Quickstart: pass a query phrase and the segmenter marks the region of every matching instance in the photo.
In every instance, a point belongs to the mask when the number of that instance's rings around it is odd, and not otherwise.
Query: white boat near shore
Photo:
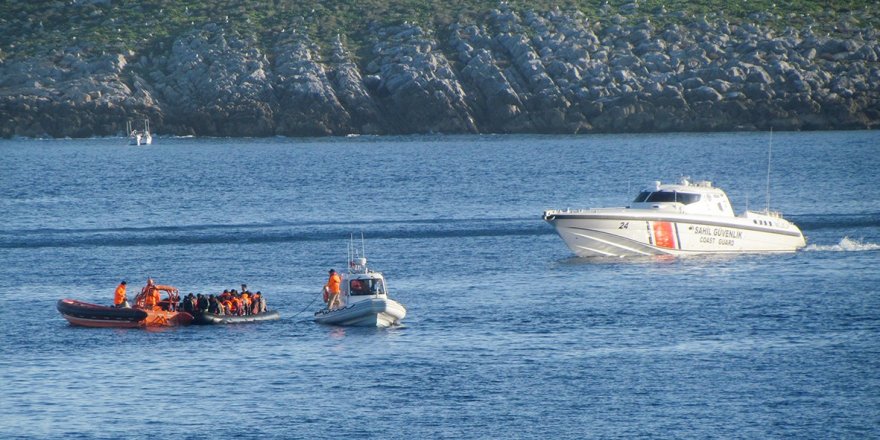
[[[748,211],[736,216],[725,192],[706,181],[692,183],[685,178],[678,184],[662,184],[658,182],[642,191],[630,205],[625,207],[576,210],[547,210],[542,218],[553,226],[569,248],[577,255],[583,257],[603,256],[612,257],[659,255],[669,254],[678,256],[696,254],[763,253],[793,252],[807,245],[799,228],[776,212],[760,212]]]
[[[320,324],[347,326],[386,327],[399,324],[406,315],[406,310],[404,306],[388,297],[385,280],[382,273],[368,269],[366,259],[363,255],[363,251],[358,255],[351,245],[349,251],[349,268],[347,273],[343,278],[341,289],[341,306],[333,309],[323,309],[316,312],[313,319]]]
[[[133,129],[131,121],[127,121],[127,129],[129,136],[130,145],[136,146],[147,145],[151,145],[152,141],[152,137],[149,126],[149,120],[145,118],[144,123],[144,129],[142,130]]]

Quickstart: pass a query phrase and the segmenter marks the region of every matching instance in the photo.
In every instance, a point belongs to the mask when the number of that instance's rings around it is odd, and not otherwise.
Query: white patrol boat
[[[359,256],[350,244],[349,249],[349,272],[344,276],[340,294],[341,306],[332,310],[322,309],[315,313],[315,321],[322,324],[349,326],[386,327],[399,324],[406,314],[406,309],[400,303],[388,298],[384,276],[380,273],[368,269],[366,260],[362,250]]]
[[[553,225],[558,233],[572,251],[580,257],[607,256],[687,255],[705,253],[759,253],[792,252],[805,246],[805,238],[797,226],[782,218],[779,213],[770,211],[760,212],[746,211],[740,215],[735,215],[727,194],[707,181],[691,183],[684,177],[679,184],[662,184],[658,181],[652,187],[642,190],[631,204],[625,207],[578,210],[549,210],[544,212],[543,219]]]

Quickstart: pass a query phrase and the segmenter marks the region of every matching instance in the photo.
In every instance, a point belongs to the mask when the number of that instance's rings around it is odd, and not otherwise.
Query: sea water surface
[[[122,139],[0,140],[0,438],[880,438],[880,131],[850,132],[554,136],[450,136],[265,139],[157,138],[151,147],[129,147]],[[653,180],[706,179],[727,191],[737,211],[766,207],[770,155],[769,206],[802,227],[809,246],[793,254],[649,259],[577,259],[541,218],[543,209],[623,206]],[[131,298],[148,277],[186,292],[214,293],[246,283],[282,313],[281,321],[251,325],[177,328],[159,330],[78,328],[69,325],[54,308],[60,297],[109,304],[118,281],[127,279]],[[404,326],[384,330],[322,326],[311,321],[329,268],[344,269],[349,235],[363,236],[371,268],[385,272],[392,296],[409,308]]]

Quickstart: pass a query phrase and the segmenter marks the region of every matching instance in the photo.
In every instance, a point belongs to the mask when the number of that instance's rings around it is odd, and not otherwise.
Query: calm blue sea
[[[235,139],[157,138],[152,147],[129,147],[123,139],[0,141],[0,438],[451,438],[880,438],[880,131],[849,132],[553,136],[461,136]],[[622,206],[653,180],[708,179],[727,191],[737,212],[766,206],[768,152],[772,152],[769,205],[799,225],[807,236],[808,248],[788,255],[617,260],[575,258],[541,217],[543,209]],[[124,278],[136,292],[148,277],[188,292],[214,293],[243,284],[263,292],[284,317],[279,321],[247,326],[191,327],[157,330],[72,328],[56,311],[54,302],[64,297],[109,304],[116,284]],[[311,321],[328,268],[344,269],[348,237],[363,234],[371,267],[385,272],[392,296],[409,308],[404,327],[383,330],[320,326]]]

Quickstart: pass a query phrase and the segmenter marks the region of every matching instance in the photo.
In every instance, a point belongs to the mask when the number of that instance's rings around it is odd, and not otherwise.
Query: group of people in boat
[[[163,302],[166,304],[176,303],[180,300],[177,294],[177,289],[170,286],[156,285],[152,278],[148,278],[147,283],[142,289],[135,299],[135,307],[142,309],[161,309],[163,301],[161,297],[160,291],[164,291],[168,292],[168,298]],[[114,307],[119,308],[130,308],[132,307],[127,298],[127,283],[124,279],[116,288],[114,294]]]
[[[241,290],[227,289],[218,295],[211,294],[207,295],[190,293],[181,298],[177,289],[172,286],[154,284],[153,278],[148,278],[147,282],[135,299],[134,307],[149,310],[182,311],[192,314],[207,313],[218,315],[226,315],[239,316],[260,314],[267,311],[266,299],[260,291],[254,292],[249,291],[246,284],[241,284]],[[330,268],[328,280],[323,289],[324,301],[327,305],[327,309],[333,310],[342,306],[341,299],[341,292],[342,276],[333,269]],[[131,308],[127,296],[127,283],[124,279],[117,287],[114,293],[114,308]],[[161,299],[161,291],[167,292],[167,298]]]
[[[241,316],[259,314],[267,311],[266,299],[260,291],[250,292],[245,284],[241,284],[241,291],[233,289],[227,289],[218,295],[189,294],[181,298],[176,287],[155,284],[150,277],[147,282],[135,299],[135,308],[174,311],[183,311],[191,314],[206,313],[221,315]],[[114,307],[121,308],[127,308],[131,307],[127,299],[127,283],[124,279],[117,287],[114,293]],[[163,300],[160,291],[167,291],[167,298]]]
[[[191,292],[188,296],[190,301],[184,303],[184,311],[189,311],[186,307],[192,307],[194,313],[209,313],[217,315],[226,315],[239,316],[254,315],[266,312],[267,310],[266,300],[260,291],[254,292],[247,290],[246,285],[242,285],[242,291],[236,291],[235,289],[225,290],[220,294],[216,296],[212,294],[205,296],[199,293],[195,298]]]

